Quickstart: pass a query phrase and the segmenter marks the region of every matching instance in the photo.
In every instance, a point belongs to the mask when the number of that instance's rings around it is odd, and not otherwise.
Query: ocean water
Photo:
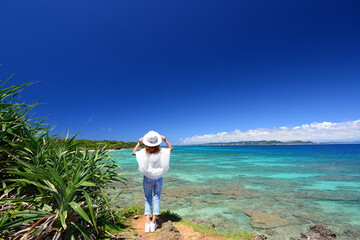
[[[255,231],[267,234],[271,239],[288,240],[291,236],[300,238],[300,233],[307,231],[310,225],[319,223],[335,232],[339,239],[349,240],[360,239],[360,145],[304,145],[282,146],[207,146],[175,147],[170,159],[170,170],[164,177],[164,184],[161,199],[161,210],[169,209],[187,219],[200,219],[212,221],[219,231],[234,231],[238,230]],[[127,186],[116,184],[116,189],[111,191],[112,196],[121,193],[114,201],[118,206],[123,207],[136,204],[144,204],[144,198],[142,190],[142,175],[137,170],[137,165],[135,157],[131,155],[131,150],[109,152],[122,168],[123,176],[128,179]]]

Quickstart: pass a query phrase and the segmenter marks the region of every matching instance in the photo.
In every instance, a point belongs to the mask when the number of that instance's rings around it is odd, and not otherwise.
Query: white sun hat
[[[161,144],[162,140],[161,136],[156,132],[154,131],[149,131],[144,137],[143,142],[145,145],[151,147],[156,146]]]

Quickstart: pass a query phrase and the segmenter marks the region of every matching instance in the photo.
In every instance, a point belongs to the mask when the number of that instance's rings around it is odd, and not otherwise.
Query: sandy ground
[[[174,222],[173,224],[179,231],[181,235],[183,240],[200,240],[204,239],[211,240],[223,240],[228,239],[223,237],[205,236],[198,232],[195,232],[192,228],[185,225],[180,222]],[[158,227],[155,232],[155,233],[146,233],[144,232],[145,224],[146,220],[144,215],[139,218],[132,221],[132,227],[131,229],[138,232],[144,238],[148,240],[154,240],[156,239],[156,235],[161,229],[162,224],[161,220],[157,221],[158,223]]]

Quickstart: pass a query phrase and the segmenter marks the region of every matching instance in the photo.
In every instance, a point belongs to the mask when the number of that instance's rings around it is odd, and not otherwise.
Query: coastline
[[[146,233],[144,227],[146,222],[146,218],[143,214],[143,207],[137,206],[134,206],[123,209],[121,214],[128,216],[125,220],[127,227],[121,232],[115,232],[109,233],[112,239],[152,240],[167,240],[171,239],[176,240],[257,240],[275,239],[271,237],[271,236],[254,231],[249,232],[236,230],[228,232],[219,232],[213,222],[199,219],[199,216],[194,220],[183,219],[181,216],[169,210],[161,211],[157,221],[158,226],[154,232]],[[323,240],[335,240],[337,235],[329,229],[320,224],[309,225],[307,232],[303,232],[298,236],[294,236],[290,237],[290,240],[302,240],[306,239]]]
[[[239,229],[250,232],[257,229],[271,238],[285,240],[304,232],[312,225],[319,223],[337,233],[341,239],[348,240],[356,239],[356,234],[360,234],[360,227],[356,203],[360,198],[358,189],[360,177],[356,174],[358,167],[354,167],[360,156],[360,145],[319,145],[284,147],[280,146],[258,147],[254,146],[246,147],[241,146],[225,147],[177,147],[171,159],[171,168],[164,178],[164,187],[162,195],[162,204],[172,211],[187,219],[194,219],[199,218],[214,222],[218,230],[226,232]],[[141,175],[137,170],[137,164],[128,152],[111,153],[127,174],[127,188],[121,188],[122,192],[121,197],[116,203],[121,206],[128,206],[129,203],[142,204],[143,196]],[[120,192],[120,187],[116,187],[110,196],[115,196]],[[347,171],[346,175],[339,175],[345,167]],[[327,168],[331,162],[331,169]],[[262,222],[263,218],[269,221]]]
[[[134,148],[121,148],[119,149],[106,149],[107,152],[118,151],[128,150],[132,150]],[[94,152],[96,150],[93,149],[91,149],[87,151],[91,152]]]
[[[132,150],[134,148],[121,148],[119,149],[107,149],[108,152],[115,151],[129,150]]]

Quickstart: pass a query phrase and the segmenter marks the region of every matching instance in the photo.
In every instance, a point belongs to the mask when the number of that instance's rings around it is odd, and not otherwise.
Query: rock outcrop
[[[197,225],[205,225],[209,226],[213,228],[215,228],[215,224],[209,221],[203,220],[192,220],[193,223]]]
[[[309,227],[311,228],[305,233],[301,233],[301,237],[299,238],[295,238],[291,237],[290,240],[335,240],[336,238],[336,234],[331,231],[332,230],[326,229],[320,224],[317,224]]]
[[[251,217],[252,221],[251,220],[251,225],[255,228],[260,228],[265,229],[278,227],[287,225],[288,221],[278,216],[269,214],[268,213],[257,210],[250,210],[245,212],[245,214]]]
[[[189,195],[196,195],[196,190],[188,187],[179,187],[181,188],[169,189],[164,189],[162,192],[164,195],[179,198],[183,198]]]
[[[169,219],[169,221],[163,224],[159,233],[156,238],[158,240],[180,240],[182,239],[180,234],[177,229],[174,228],[173,224]]]
[[[266,240],[267,238],[267,236],[266,235],[255,232],[254,232],[252,236],[253,238],[253,240]]]

